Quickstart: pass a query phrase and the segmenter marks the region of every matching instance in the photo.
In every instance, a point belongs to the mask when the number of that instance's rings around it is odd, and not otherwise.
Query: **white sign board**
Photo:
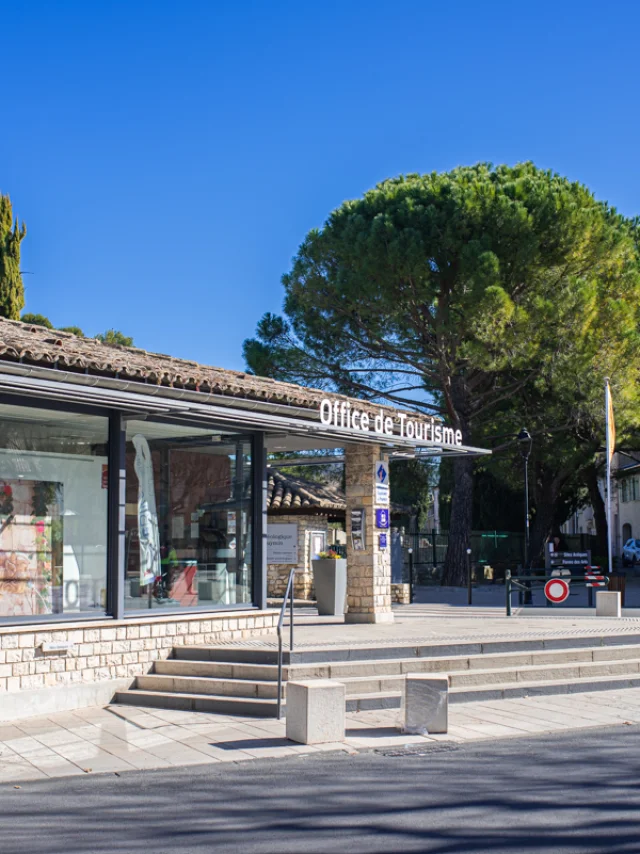
[[[267,524],[267,564],[297,564],[298,560],[298,528],[297,524]]]
[[[376,504],[388,504],[390,499],[390,494],[389,487],[381,484],[375,483],[375,500]]]

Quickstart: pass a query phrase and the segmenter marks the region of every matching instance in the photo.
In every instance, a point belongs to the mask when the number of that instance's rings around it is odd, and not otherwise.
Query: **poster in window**
[[[22,616],[60,613],[63,609],[63,558],[62,483],[13,479],[0,479],[0,616]]]
[[[356,551],[365,550],[365,512],[364,508],[352,508],[351,513],[351,530],[352,546]]]

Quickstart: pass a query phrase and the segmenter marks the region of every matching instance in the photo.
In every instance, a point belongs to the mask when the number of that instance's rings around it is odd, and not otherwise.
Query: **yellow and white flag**
[[[607,405],[606,414],[606,429],[607,453],[609,464],[611,463],[615,450],[616,433],[611,391],[609,381],[606,379],[606,389]]]

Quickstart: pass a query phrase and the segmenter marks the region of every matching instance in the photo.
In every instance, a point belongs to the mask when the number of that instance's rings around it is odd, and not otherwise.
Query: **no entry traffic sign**
[[[544,592],[547,599],[553,603],[560,603],[566,600],[569,595],[569,583],[560,577],[555,577],[546,582],[544,588]]]

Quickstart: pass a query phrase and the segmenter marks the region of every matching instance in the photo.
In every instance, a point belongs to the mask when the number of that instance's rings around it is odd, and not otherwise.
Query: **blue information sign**
[[[389,510],[385,508],[381,508],[375,510],[376,522],[376,528],[381,529],[389,529]]]
[[[379,548],[382,549],[387,548],[387,535],[386,533],[382,533],[380,534],[379,535]]]

